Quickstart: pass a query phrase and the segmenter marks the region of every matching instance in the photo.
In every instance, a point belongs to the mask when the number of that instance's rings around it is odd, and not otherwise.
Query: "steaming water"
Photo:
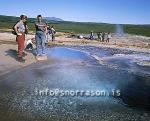
[[[134,68],[134,61],[130,61],[130,59],[136,60],[139,59],[138,54],[133,58],[134,54],[132,55],[118,55],[118,53],[111,50],[94,48],[95,47],[70,47],[71,49],[63,47],[56,47],[48,49],[48,61],[36,63],[29,66],[20,70],[15,71],[3,76],[1,76],[0,80],[0,118],[6,121],[9,120],[19,121],[36,120],[57,120],[55,121],[62,120],[73,120],[98,121],[99,119],[106,120],[115,120],[119,119],[126,120],[138,120],[139,118],[142,120],[149,120],[150,114],[144,110],[149,108],[149,98],[150,76],[146,75],[129,72],[125,69],[127,65],[132,65]],[[56,96],[52,97],[49,95],[37,95],[37,91],[46,89],[55,90],[85,90],[83,91],[91,90],[98,91],[104,90],[107,94],[102,96],[90,97],[89,95],[79,96],[62,96],[64,97]],[[112,94],[112,90],[119,90],[121,94],[120,96],[117,95],[113,96]],[[91,54],[92,50],[100,59],[95,59]],[[118,68],[110,67],[108,66],[114,64],[118,66]],[[149,70],[149,67],[143,67],[142,70]],[[100,63],[102,60],[105,64]],[[143,110],[138,110],[140,108],[145,109]],[[88,52],[84,53],[80,50]],[[123,54],[126,52],[118,52]],[[147,60],[150,58],[146,58],[143,60]],[[132,108],[127,107],[131,106]]]
[[[119,37],[123,37],[124,36],[124,32],[123,25],[117,24],[116,27],[116,33]]]

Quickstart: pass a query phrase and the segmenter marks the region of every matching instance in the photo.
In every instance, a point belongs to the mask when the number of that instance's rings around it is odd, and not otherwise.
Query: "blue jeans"
[[[45,54],[45,45],[46,37],[45,33],[41,31],[37,31],[35,36],[36,42],[37,55]]]

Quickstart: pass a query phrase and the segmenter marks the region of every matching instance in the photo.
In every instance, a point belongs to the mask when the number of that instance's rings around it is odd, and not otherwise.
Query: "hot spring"
[[[38,62],[30,65],[24,68],[12,72],[7,74],[0,77],[0,118],[6,121],[9,120],[29,121],[34,120],[41,120],[45,121],[52,120],[77,120],[96,121],[100,119],[106,120],[110,119],[115,120],[122,118],[125,120],[136,119],[147,120],[150,118],[150,114],[148,111],[150,108],[150,72],[149,74],[150,66],[148,65],[141,65],[138,63],[144,61],[149,62],[150,58],[144,53],[139,53],[130,51],[126,51],[114,49],[102,48],[97,48],[90,46],[82,47],[69,46],[71,47],[55,47],[47,49],[48,57],[48,61]],[[68,95],[59,95],[62,91],[66,91]],[[58,95],[55,95],[54,94],[54,90],[61,91]],[[78,89],[78,94],[71,93],[69,96],[69,92],[77,91]],[[53,91],[53,95],[50,94]],[[104,92],[101,95],[100,92]],[[83,92],[81,95],[81,91]],[[90,93],[92,90],[92,94]],[[94,95],[96,91],[96,95]]]

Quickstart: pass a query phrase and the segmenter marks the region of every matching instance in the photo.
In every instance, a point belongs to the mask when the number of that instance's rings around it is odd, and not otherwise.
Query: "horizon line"
[[[94,22],[90,21],[77,21],[69,20],[65,20],[59,17],[56,17],[52,16],[48,18],[55,18],[62,19],[62,21],[67,22],[71,22],[84,23],[95,23],[99,24],[103,23],[104,24],[108,24],[121,25],[150,25],[150,23],[144,23],[142,24],[143,23],[138,24],[130,23],[117,23],[113,22],[115,23],[111,22],[113,23],[109,22],[98,22],[94,21],[96,22],[92,21]],[[21,16],[9,15],[0,15],[1,16],[15,17],[19,17]],[[30,16],[28,17],[34,19],[37,17],[30,17]],[[49,17],[47,16],[43,16],[43,18],[45,17]],[[53,21],[55,21],[54,19]],[[25,13],[25,15],[26,15],[26,14]]]

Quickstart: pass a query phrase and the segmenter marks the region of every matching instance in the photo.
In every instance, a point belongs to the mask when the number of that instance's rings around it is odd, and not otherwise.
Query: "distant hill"
[[[45,20],[56,21],[65,21],[63,19],[54,17],[44,17]]]
[[[95,33],[100,32],[111,32],[116,33],[116,28],[117,28],[116,24],[103,23],[85,22],[77,22],[65,21],[59,18],[51,17],[45,17],[44,20],[45,18],[47,22],[50,26],[53,25],[57,31],[61,32],[78,33],[88,34],[91,32],[89,31],[94,31]],[[150,38],[150,25],[139,25],[123,24],[122,27],[123,31],[126,33],[138,35],[149,36]],[[1,30],[5,31],[9,29],[10,30],[19,19],[19,17],[11,16],[0,15],[0,30]],[[28,18],[28,24],[30,31],[35,31],[35,28],[34,23],[36,20],[36,18]]]

